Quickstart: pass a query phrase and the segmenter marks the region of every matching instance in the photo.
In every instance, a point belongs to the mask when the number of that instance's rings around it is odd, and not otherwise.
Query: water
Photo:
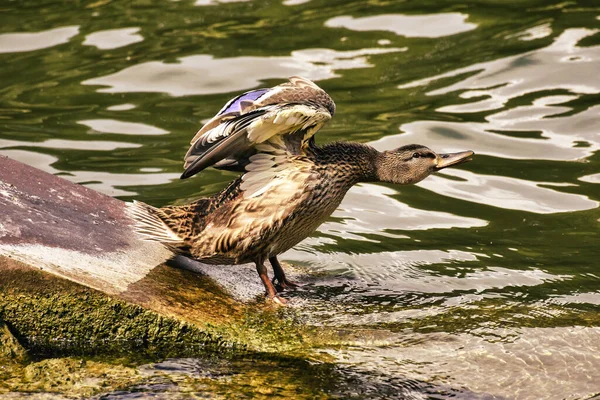
[[[184,153],[195,130],[237,92],[274,85],[295,73],[315,80],[337,101],[337,115],[317,136],[320,143],[340,139],[367,142],[382,150],[410,143],[422,143],[438,151],[475,150],[475,161],[436,175],[415,186],[361,185],[352,190],[333,217],[314,235],[280,258],[312,274],[301,274],[305,289],[288,295],[301,317],[311,324],[335,327],[356,335],[354,346],[319,350],[331,356],[341,377],[336,387],[320,382],[325,391],[342,396],[381,396],[483,398],[588,398],[600,392],[600,233],[600,7],[593,1],[448,2],[326,1],[242,1],[76,2],[5,1],[0,8],[0,152],[126,201],[135,198],[156,205],[181,203],[219,191],[235,174],[210,169],[190,181],[178,181]],[[175,395],[178,384],[145,388],[144,393]],[[176,370],[189,377],[189,360],[174,361]]]

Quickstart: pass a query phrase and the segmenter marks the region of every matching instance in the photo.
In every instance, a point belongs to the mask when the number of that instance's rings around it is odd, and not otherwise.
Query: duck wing
[[[264,151],[270,154],[274,151],[280,156],[283,149],[287,156],[304,155],[304,150],[312,137],[332,116],[335,111],[335,104],[328,94],[310,80],[300,77],[291,77],[288,82],[269,89],[260,89],[244,93],[228,102],[214,117],[201,128],[191,141],[191,146],[185,157],[183,179],[192,176],[210,166],[224,169],[243,170],[251,163],[256,163],[260,157],[255,162],[250,158]]]

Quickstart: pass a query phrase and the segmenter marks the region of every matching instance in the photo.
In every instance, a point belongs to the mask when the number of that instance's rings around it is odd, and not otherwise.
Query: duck
[[[274,87],[248,91],[232,99],[196,133],[184,158],[184,171],[180,178],[187,179],[209,167],[240,172],[239,176],[219,192],[184,205],[157,207],[135,200],[130,205],[135,231],[145,240],[159,242],[173,252],[207,264],[240,264],[254,263],[268,299],[280,305],[287,302],[280,292],[298,286],[287,278],[278,257],[309,236],[337,209],[349,189],[356,184],[367,182],[382,182],[403,185],[415,184],[436,172],[471,160],[474,151],[439,154],[423,145],[410,144],[382,152],[365,143],[339,141],[318,146],[314,135],[335,115],[336,105],[326,92],[306,77],[293,76],[286,82]],[[269,279],[266,260],[273,268],[273,278]]]

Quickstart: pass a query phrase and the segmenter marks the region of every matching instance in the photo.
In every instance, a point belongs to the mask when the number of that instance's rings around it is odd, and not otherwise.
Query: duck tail
[[[135,222],[134,228],[135,232],[141,236],[144,240],[160,242],[170,248],[176,248],[184,245],[183,239],[177,235],[165,221],[167,215],[160,209],[139,201],[134,200],[132,203],[128,203],[128,210],[131,217]]]

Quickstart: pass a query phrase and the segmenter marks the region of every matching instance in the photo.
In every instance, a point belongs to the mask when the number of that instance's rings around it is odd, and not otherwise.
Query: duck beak
[[[460,164],[465,162],[472,161],[471,156],[475,155],[473,151],[465,151],[461,152],[443,154],[439,154],[437,160],[438,162],[435,168],[436,170],[440,170],[447,167]]]

